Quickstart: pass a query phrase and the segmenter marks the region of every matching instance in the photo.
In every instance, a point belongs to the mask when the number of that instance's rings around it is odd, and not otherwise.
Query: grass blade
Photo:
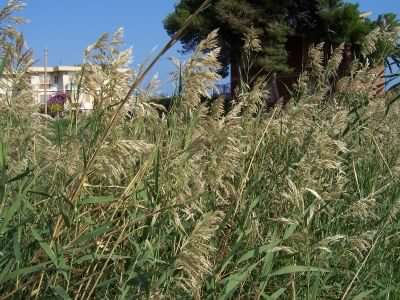
[[[271,276],[275,276],[286,275],[295,273],[308,272],[322,272],[324,273],[329,271],[327,270],[315,267],[299,266],[286,266],[284,267],[283,267],[278,270],[271,273]]]

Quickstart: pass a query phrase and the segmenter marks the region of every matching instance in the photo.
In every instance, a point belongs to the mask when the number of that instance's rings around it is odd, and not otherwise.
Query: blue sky
[[[68,64],[79,64],[82,60],[83,49],[96,40],[99,35],[104,32],[113,32],[119,27],[125,27],[125,39],[127,47],[133,46],[134,52],[134,65],[141,63],[151,55],[152,51],[160,49],[164,43],[169,39],[163,28],[162,19],[174,9],[175,0],[53,0],[27,0],[27,8],[20,14],[29,20],[29,24],[24,25],[20,28],[24,33],[29,47],[33,48],[38,64],[43,64],[43,48],[49,48],[49,65]],[[400,15],[400,0],[361,0],[352,2],[358,2],[363,11],[371,11],[375,14],[391,11]],[[173,68],[167,57],[178,56],[177,47],[167,54],[156,68],[162,83],[161,90],[170,91],[169,74]]]
[[[357,3],[359,4],[362,11],[371,12],[373,13],[373,17],[375,17],[380,14],[388,12],[393,12],[400,16],[400,1],[398,0],[361,0],[357,1],[355,0],[352,0],[347,2]]]

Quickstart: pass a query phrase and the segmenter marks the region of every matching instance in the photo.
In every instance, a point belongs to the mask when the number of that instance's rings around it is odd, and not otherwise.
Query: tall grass
[[[27,68],[32,64],[31,53],[24,50],[21,36],[17,34],[3,43],[9,51],[2,76],[8,76],[8,92],[0,98],[0,294],[2,299],[311,299],[400,299],[399,247],[400,171],[399,107],[395,102],[386,112],[388,100],[374,93],[375,80],[368,67],[355,63],[352,76],[341,80],[341,89],[332,90],[332,83],[340,63],[341,49],[337,49],[329,64],[323,67],[321,47],[312,51],[309,69],[301,76],[289,105],[268,110],[264,108],[267,82],[261,78],[249,85],[244,82],[229,111],[224,111],[224,98],[204,102],[219,77],[217,33],[213,32],[198,48],[191,59],[180,67],[182,91],[175,97],[171,109],[160,115],[162,108],[152,102],[155,83],[131,96],[129,90],[141,71],[123,75],[117,70],[130,62],[130,52],[121,49],[122,31],[110,36],[104,35],[85,52],[84,68],[78,81],[83,92],[93,94],[96,106],[90,115],[68,114],[62,119],[55,119],[36,113],[28,83]],[[249,57],[257,51],[257,40],[246,42]],[[116,115],[116,108],[122,103],[121,112]]]

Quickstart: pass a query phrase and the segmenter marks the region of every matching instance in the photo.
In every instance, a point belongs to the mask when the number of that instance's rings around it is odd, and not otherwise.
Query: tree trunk
[[[350,75],[351,66],[354,60],[354,52],[353,47],[351,43],[347,43],[344,45],[343,54],[343,59],[340,65],[339,70],[339,78]]]
[[[231,63],[230,68],[231,68],[230,72],[231,78],[230,83],[231,93],[231,97],[234,97],[235,95],[236,89],[239,87],[240,83],[240,59],[236,56],[238,55],[231,54]]]
[[[269,99],[267,99],[267,106],[271,106],[271,107],[279,103],[279,102],[281,98],[278,86],[277,75],[275,71],[272,75],[272,77],[270,83],[270,92]]]

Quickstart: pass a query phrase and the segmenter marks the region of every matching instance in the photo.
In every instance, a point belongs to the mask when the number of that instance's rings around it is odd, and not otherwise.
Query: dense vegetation
[[[131,84],[143,73],[122,74],[117,70],[130,62],[130,50],[121,51],[122,31],[103,36],[86,50],[82,73],[77,80],[80,91],[94,95],[95,107],[91,114],[66,113],[65,118],[54,118],[38,113],[30,91],[27,69],[32,63],[31,51],[25,50],[22,35],[8,30],[2,41],[2,87],[8,90],[0,98],[0,292],[2,299],[346,299],[400,299],[399,249],[400,245],[400,138],[399,107],[390,95],[377,95],[374,90],[378,78],[368,65],[353,62],[351,77],[345,77],[333,88],[331,83],[340,64],[343,47],[337,47],[328,64],[322,66],[323,46],[311,50],[308,68],[299,80],[288,106],[269,109],[264,108],[267,82],[260,77],[251,90],[244,81],[229,111],[223,110],[223,98],[210,103],[204,101],[219,78],[219,69],[217,33],[213,32],[198,46],[192,57],[178,70],[179,90],[169,111],[159,115],[162,108],[150,103],[156,89],[156,81],[130,95]],[[260,44],[256,36],[249,35],[244,47],[248,65],[257,54]],[[376,40],[371,32],[367,49],[373,53]],[[10,14],[2,13],[2,22],[9,22]],[[73,96],[68,106],[75,105]]]

